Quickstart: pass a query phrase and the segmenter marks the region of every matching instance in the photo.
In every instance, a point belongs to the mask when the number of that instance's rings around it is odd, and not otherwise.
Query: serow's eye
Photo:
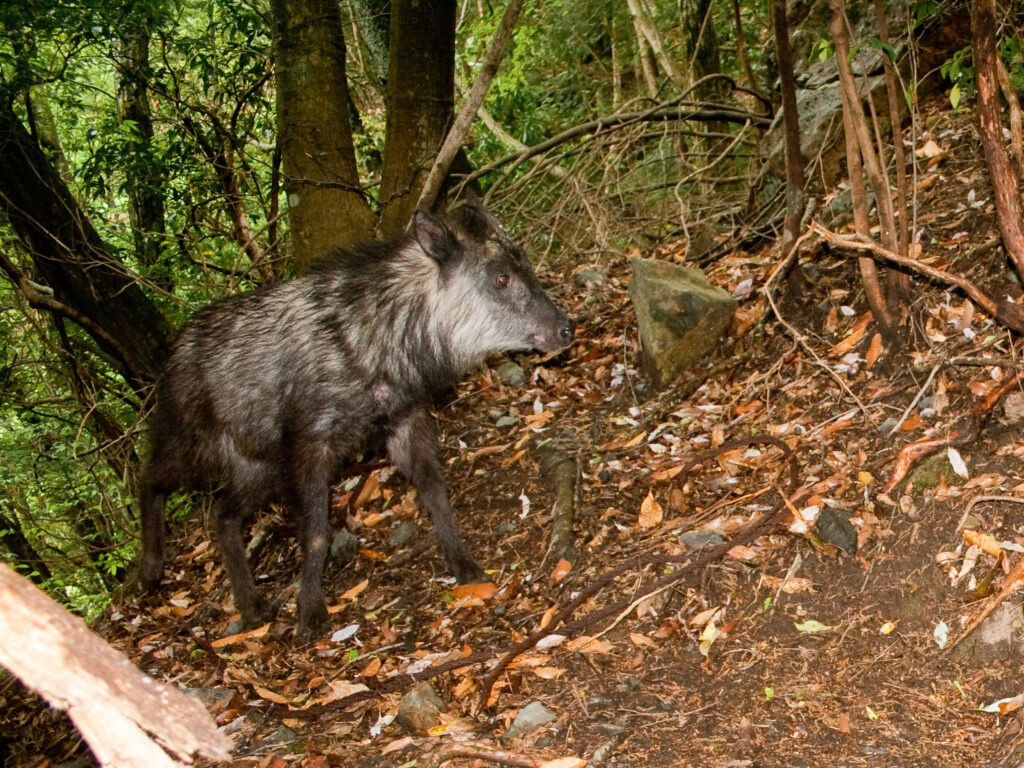
[[[508,287],[511,281],[510,275],[506,274],[502,274],[495,277],[495,282],[496,286],[500,288],[504,288]]]

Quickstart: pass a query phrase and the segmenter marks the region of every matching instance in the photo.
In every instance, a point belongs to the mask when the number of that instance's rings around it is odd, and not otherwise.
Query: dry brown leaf
[[[783,584],[783,578],[766,575],[761,575],[761,584],[767,588],[774,591],[782,587],[782,591],[788,594],[794,594],[802,592],[814,592],[813,584],[809,579],[796,577],[787,578]]]
[[[270,622],[255,629],[239,633],[215,640],[210,644],[213,648],[218,649],[230,645],[238,643],[246,639],[258,639],[266,635],[270,627]]]
[[[543,679],[555,679],[561,676],[565,671],[566,669],[548,666],[542,666],[531,669],[533,674]]]
[[[547,761],[541,764],[539,768],[584,768],[586,765],[586,761],[580,758],[574,756],[570,756]]]
[[[989,535],[976,531],[968,529],[962,529],[962,535],[969,545],[974,545],[984,552],[994,557],[999,557],[1001,551],[997,542]]]
[[[343,593],[340,598],[342,600],[352,600],[365,590],[369,584],[368,579],[364,579],[364,580]]]
[[[454,586],[452,592],[456,600],[463,600],[469,598],[475,598],[482,601],[486,600],[495,594],[497,590],[497,586],[490,582],[483,582],[475,584],[462,584]]]
[[[564,558],[559,560],[556,566],[550,574],[551,579],[555,582],[559,582],[569,574],[572,568],[572,564]]]
[[[503,460],[501,464],[502,468],[506,468],[510,466],[520,460],[526,453],[526,449],[521,449],[511,456]]]
[[[373,657],[360,673],[360,677],[373,677],[377,675],[382,665],[382,663],[379,657]]]
[[[673,467],[655,472],[650,476],[651,482],[661,482],[670,480],[678,475],[682,470],[684,465],[678,465]]]
[[[466,458],[467,458],[471,461],[477,458],[503,452],[509,448],[515,443],[509,442],[504,444],[487,446],[481,448],[468,454]]]
[[[590,654],[609,653],[613,650],[612,644],[608,641],[599,638],[595,638],[588,636],[580,636],[580,637],[568,640],[565,644],[566,649],[571,651]]]
[[[640,633],[632,632],[628,635],[633,645],[657,648],[658,646],[655,641]]]
[[[650,491],[641,504],[638,520],[638,524],[640,528],[647,529],[657,526],[661,523],[664,515],[663,509],[653,496],[653,492]]]
[[[553,604],[549,609],[546,610],[542,616],[539,626],[542,629],[546,628],[556,613],[558,606]]]
[[[264,687],[255,684],[253,687],[255,691],[262,699],[279,704],[288,704],[291,702],[291,698],[279,694]]]
[[[866,368],[870,369],[878,359],[882,352],[882,337],[880,333],[875,333],[872,337],[869,348],[865,356]]]

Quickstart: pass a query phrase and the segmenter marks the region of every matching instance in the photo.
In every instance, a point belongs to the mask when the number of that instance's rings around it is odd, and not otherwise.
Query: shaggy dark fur
[[[448,501],[429,404],[492,352],[532,348],[551,353],[571,344],[574,324],[545,295],[528,261],[488,212],[475,205],[464,205],[458,218],[440,219],[421,211],[415,215],[411,234],[383,244],[369,244],[331,255],[309,275],[219,302],[200,311],[180,334],[158,387],[151,429],[152,453],[141,482],[142,540],[140,579],[148,589],[159,585],[164,561],[164,508],[167,495],[182,486],[216,492],[217,536],[237,606],[247,626],[268,618],[246,559],[242,527],[246,517],[273,499],[298,514],[304,559],[298,604],[300,628],[307,637],[328,621],[320,581],[329,544],[329,488],[369,443],[384,438],[391,460],[417,487],[423,507],[429,512],[448,567],[461,582],[477,579],[482,572],[464,545]]]

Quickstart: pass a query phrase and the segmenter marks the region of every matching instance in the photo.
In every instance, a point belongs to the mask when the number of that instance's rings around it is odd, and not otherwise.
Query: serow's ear
[[[455,251],[455,238],[445,224],[426,210],[418,209],[413,216],[413,233],[418,243],[425,253],[440,263],[445,262]]]

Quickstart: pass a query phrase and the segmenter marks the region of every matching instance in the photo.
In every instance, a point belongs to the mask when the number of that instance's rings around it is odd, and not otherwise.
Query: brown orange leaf
[[[969,544],[974,545],[986,553],[994,557],[999,557],[1001,552],[999,545],[991,536],[980,532],[968,529],[962,529],[962,536]]]
[[[465,584],[457,585],[452,589],[454,597],[458,600],[469,598],[476,598],[480,600],[485,600],[494,595],[497,591],[497,586],[490,582],[483,582],[475,584]]]
[[[368,579],[364,579],[363,581],[349,589],[341,595],[341,600],[352,600],[365,590],[368,586]]]
[[[663,510],[659,503],[655,500],[651,490],[642,502],[637,524],[644,529],[648,529],[659,525],[662,521],[664,514]]]
[[[870,369],[881,355],[882,351],[882,338],[880,333],[875,333],[872,337],[869,348],[865,356],[866,364],[866,368]]]
[[[559,560],[556,566],[550,575],[551,579],[556,582],[561,581],[565,576],[569,574],[572,568],[572,564],[563,558]]]
[[[239,633],[215,640],[210,644],[213,648],[218,649],[230,645],[238,643],[246,639],[258,639],[266,635],[270,627],[270,622],[255,629]]]
[[[546,628],[556,613],[558,607],[557,605],[553,605],[543,613],[539,626],[542,629]]]
[[[374,677],[379,671],[382,665],[382,663],[379,657],[373,657],[363,670],[361,671],[360,676],[365,677]]]

